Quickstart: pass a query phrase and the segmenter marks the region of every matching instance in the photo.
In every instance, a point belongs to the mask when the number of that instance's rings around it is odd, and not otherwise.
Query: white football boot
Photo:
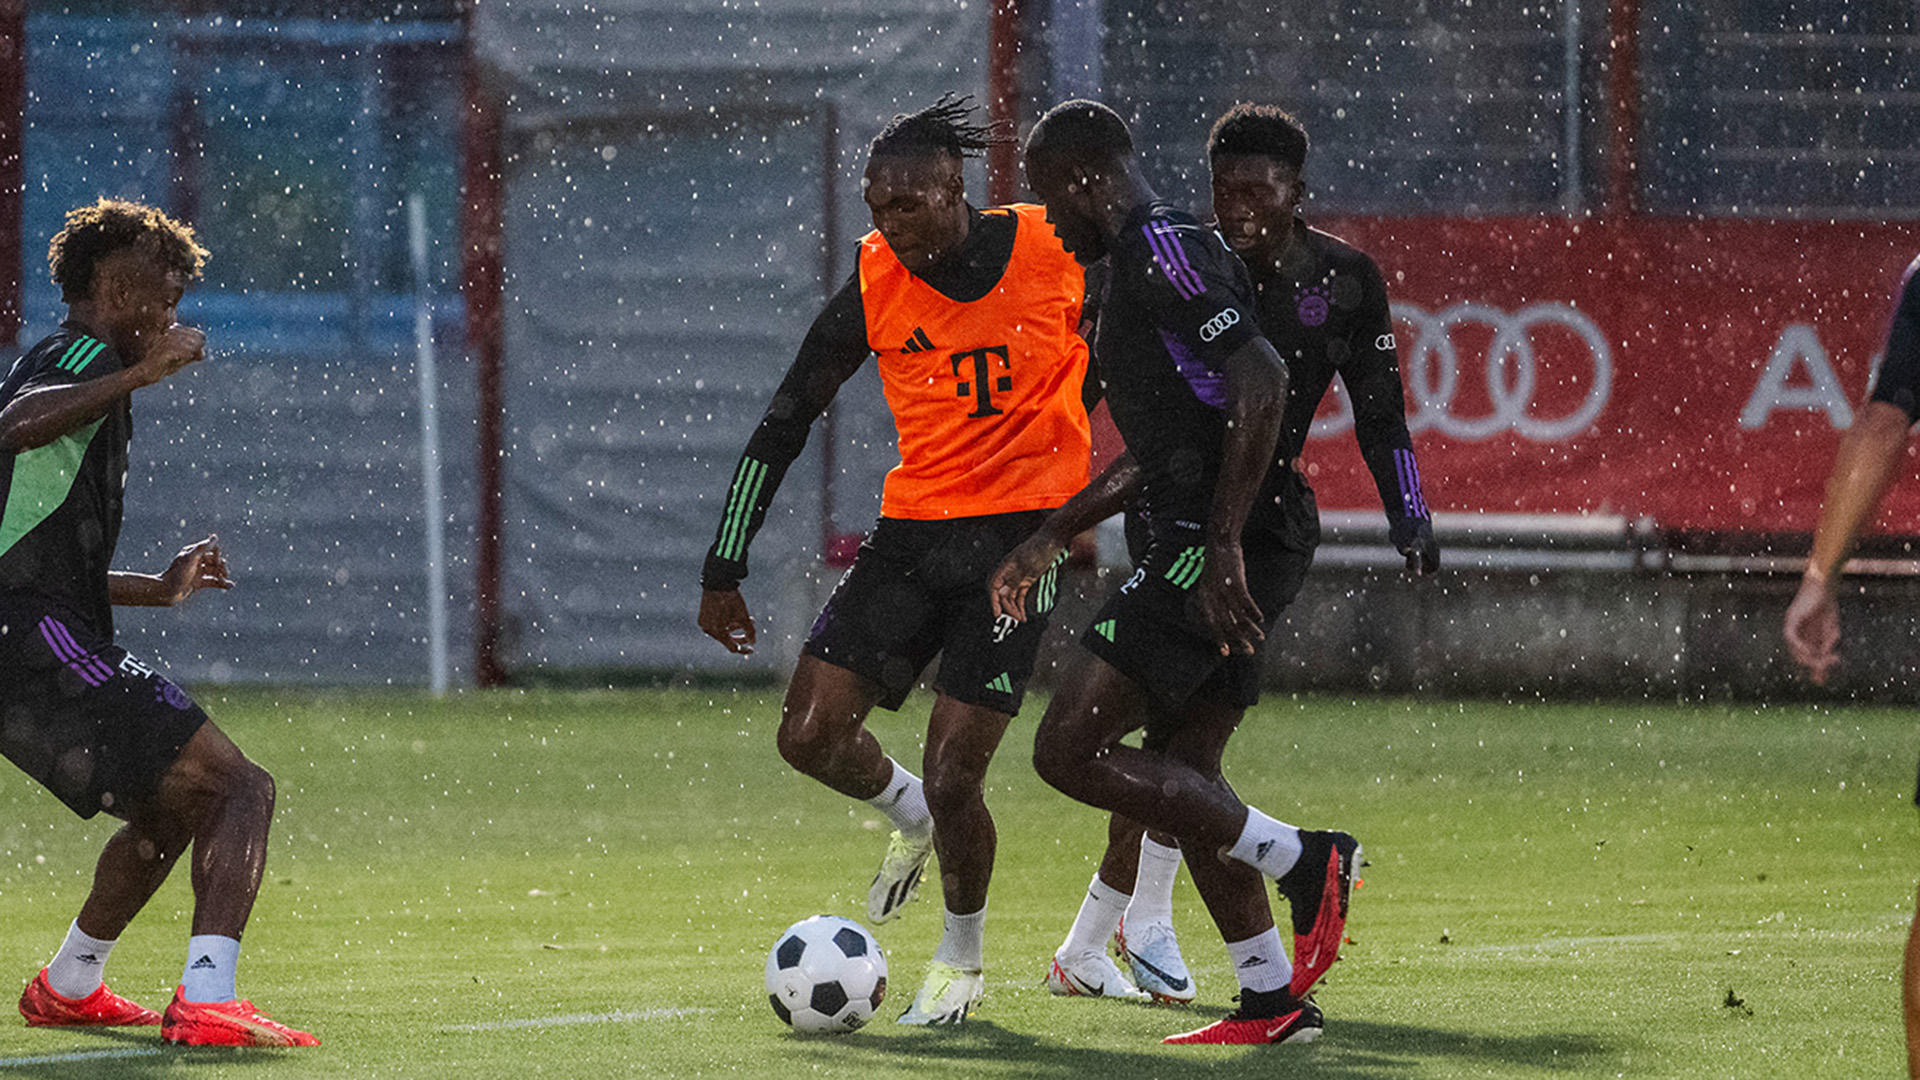
[[[1123,918],[1114,940],[1121,956],[1125,959],[1139,988],[1155,1000],[1166,1004],[1186,1004],[1193,1001],[1196,993],[1194,982],[1182,957],[1174,930],[1168,923],[1144,922],[1130,928]]]
[[[980,969],[967,970],[937,960],[931,962],[926,979],[912,1004],[898,1019],[897,1023],[908,1025],[956,1025],[965,1021],[972,1010],[984,996],[984,977]]]
[[[917,898],[917,891],[933,848],[933,838],[930,830],[923,840],[911,841],[896,829],[890,835],[888,847],[879,870],[870,887],[867,910],[871,921],[876,924],[888,922],[897,917],[902,907]]]
[[[1114,998],[1122,1000],[1147,1001],[1150,996],[1134,986],[1105,953],[1091,953],[1073,956],[1056,953],[1045,981],[1048,991],[1057,996],[1080,996]]]

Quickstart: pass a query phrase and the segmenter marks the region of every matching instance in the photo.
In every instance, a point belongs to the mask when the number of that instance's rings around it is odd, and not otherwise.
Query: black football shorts
[[[1198,583],[1205,559],[1204,532],[1198,523],[1151,521],[1135,531],[1135,571],[1098,611],[1081,640],[1086,648],[1150,692],[1162,713],[1171,717],[1195,697],[1237,708],[1249,708],[1259,700],[1265,649],[1223,656],[1188,606],[1192,588]],[[1317,508],[1310,490],[1295,477],[1290,490],[1273,506],[1256,506],[1241,537],[1249,593],[1262,612],[1262,632],[1269,632],[1303,586],[1319,537]]]
[[[896,710],[935,655],[941,658],[935,689],[958,701],[1011,715],[1018,712],[1057,590],[1057,565],[1035,586],[1025,623],[994,615],[986,584],[1005,555],[1040,526],[1048,510],[932,521],[880,518],[816,620],[803,649],[807,654],[865,677],[882,687],[881,707]]]
[[[0,753],[44,786],[83,819],[150,798],[188,740],[207,720],[207,716],[179,687],[108,640],[57,610],[27,602],[0,601]]]

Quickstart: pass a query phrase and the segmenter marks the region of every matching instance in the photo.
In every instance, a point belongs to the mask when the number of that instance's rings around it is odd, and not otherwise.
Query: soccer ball
[[[781,934],[765,964],[765,984],[774,1013],[797,1031],[810,1034],[851,1032],[861,1027],[874,1015],[886,993],[887,963],[878,943],[864,927],[846,918],[821,915],[798,922]]]

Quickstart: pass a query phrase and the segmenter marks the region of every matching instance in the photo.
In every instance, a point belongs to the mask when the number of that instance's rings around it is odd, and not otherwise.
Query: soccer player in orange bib
[[[1053,571],[1036,591],[1039,618],[1022,623],[995,614],[985,584],[1001,558],[1087,482],[1091,438],[1083,396],[1088,350],[1080,335],[1085,275],[1033,205],[975,209],[965,199],[961,162],[1003,137],[971,121],[971,103],[945,96],[932,107],[895,117],[871,143],[863,187],[875,229],[861,240],[856,272],[817,317],[735,470],[716,538],[703,567],[700,627],[735,653],[751,652],[757,631],[738,586],[747,575],[747,550],[786,471],[800,453],[812,424],[848,377],[874,355],[898,432],[901,461],[886,477],[880,519],[812,627],[785,698],[777,745],[794,768],[888,816],[895,828],[869,894],[868,915],[875,923],[890,921],[915,894],[930,853],[939,853],[946,928],[920,991],[901,1024],[962,1022],[983,995],[983,926],[996,834],[983,794],[984,773],[1022,699],[1053,594]],[[941,661],[920,778],[885,753],[864,722],[873,706],[896,710],[936,654]]]

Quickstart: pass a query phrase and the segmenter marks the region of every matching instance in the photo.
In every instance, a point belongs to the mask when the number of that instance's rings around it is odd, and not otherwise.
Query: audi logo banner
[[[1376,257],[1389,285],[1409,423],[1435,510],[1622,514],[1676,529],[1773,532],[1812,529],[1837,441],[1865,394],[1902,270],[1920,251],[1920,223],[1870,224],[1735,221],[1393,220],[1335,222],[1333,230]],[[1377,509],[1378,496],[1353,444],[1351,406],[1336,392],[1324,404],[1307,447],[1308,470],[1324,508]],[[1920,534],[1920,486],[1898,488],[1881,523],[1890,530]]]

